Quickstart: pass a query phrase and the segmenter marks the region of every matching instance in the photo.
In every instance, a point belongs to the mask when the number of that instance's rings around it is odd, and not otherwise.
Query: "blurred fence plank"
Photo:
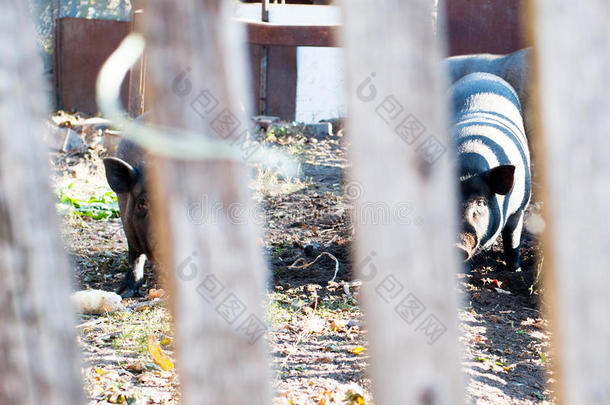
[[[220,161],[194,162],[174,161],[158,158],[154,164],[156,181],[163,204],[157,204],[157,229],[164,239],[164,246],[168,248],[163,259],[166,268],[172,269],[172,295],[177,341],[177,367],[180,375],[183,404],[270,404],[270,380],[263,336],[264,328],[262,309],[265,273],[260,249],[256,243],[257,234],[251,221],[253,212],[248,189],[248,170],[242,162]],[[239,107],[249,99],[244,95],[247,90],[245,55],[245,34],[230,19],[231,3],[224,0],[186,0],[178,3],[155,0],[148,2],[144,18],[145,34],[148,42],[147,55],[148,66],[146,104],[152,111],[152,121],[177,128],[187,128],[203,136],[238,139],[237,145],[242,145],[249,127],[248,115]]]
[[[146,55],[143,55],[138,62],[134,65],[130,71],[129,76],[128,112],[130,116],[134,118],[139,116],[145,112],[145,108],[146,72]],[[142,33],[143,16],[145,3],[145,0],[132,0],[132,14],[131,31],[133,32]]]
[[[346,69],[348,78],[349,114],[348,133],[353,137],[352,158],[352,182],[346,185],[347,194],[358,197],[353,221],[357,230],[356,268],[364,282],[363,297],[371,347],[371,373],[376,404],[462,404],[463,392],[460,370],[460,350],[457,335],[457,305],[456,274],[458,261],[452,249],[457,233],[455,214],[456,183],[450,171],[445,92],[446,79],[440,74],[441,47],[435,40],[432,28],[432,2],[427,0],[379,1],[349,0],[343,8],[344,16],[343,44],[346,49]]]
[[[610,221],[607,216],[610,205],[610,136],[610,95],[607,82],[610,75],[610,3],[606,0],[594,0],[577,4],[567,0],[542,0],[535,3],[535,17],[533,24],[538,54],[540,109],[546,159],[548,221],[552,230],[550,248],[545,258],[545,264],[552,259],[551,274],[547,275],[554,293],[551,297],[550,306],[554,327],[554,341],[557,351],[559,394],[563,404],[610,404],[610,374],[607,369],[610,356],[610,295],[607,290],[610,283]]]
[[[42,141],[43,121],[46,111],[42,66],[27,3],[8,0],[0,0],[0,112],[0,371],[0,404],[83,404],[77,350],[75,342],[73,310],[69,302],[69,266],[64,256],[55,218],[56,212],[49,184],[49,171],[45,145]]]

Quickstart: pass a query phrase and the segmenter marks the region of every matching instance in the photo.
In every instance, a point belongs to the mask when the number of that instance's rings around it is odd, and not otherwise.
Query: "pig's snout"
[[[456,246],[458,250],[460,259],[461,257],[464,262],[470,260],[474,253],[476,249],[477,245],[477,239],[475,234],[469,233],[461,233],[459,236],[459,240]]]

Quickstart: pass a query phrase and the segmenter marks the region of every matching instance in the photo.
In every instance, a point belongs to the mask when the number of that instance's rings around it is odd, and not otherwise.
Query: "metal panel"
[[[297,73],[297,48],[288,46],[276,46],[269,49],[269,68],[267,90],[267,114],[280,117],[285,120],[294,120],[296,109]]]
[[[449,41],[449,54],[454,55],[484,52],[502,54],[509,53],[529,45],[525,40],[522,31],[522,0],[445,0],[445,7],[447,15],[447,30]]]
[[[336,46],[336,40],[340,26],[334,25],[319,26],[291,25],[280,25],[257,22],[243,21],[246,26],[248,42],[254,44],[292,46],[311,46],[332,47]]]
[[[269,46],[268,71],[265,95],[265,99],[261,100],[260,93],[261,85],[260,62],[264,51],[264,47],[260,45],[250,45],[251,70],[252,74],[251,79],[254,104],[256,114],[269,115],[280,117],[283,120],[291,121],[295,119],[296,105],[297,75],[297,48],[293,46]],[[266,104],[266,109],[259,107],[262,104]]]
[[[75,110],[91,114],[96,114],[98,110],[95,100],[95,83],[97,75],[102,65],[107,58],[117,47],[122,40],[129,32],[131,28],[131,23],[115,21],[73,18],[63,18],[59,20],[56,53],[56,71],[57,89],[59,97],[59,107],[68,110]],[[121,94],[124,106],[127,107],[128,93],[128,80],[123,83]]]

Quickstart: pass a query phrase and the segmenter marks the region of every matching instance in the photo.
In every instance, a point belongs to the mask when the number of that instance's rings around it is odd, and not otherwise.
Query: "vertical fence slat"
[[[144,104],[145,96],[146,68],[146,57],[144,54],[137,63],[132,67],[129,76],[128,114],[132,117],[137,117],[143,113],[146,108]],[[132,0],[132,31],[140,33],[142,32],[143,17],[144,7],[146,3],[144,0]]]
[[[610,221],[607,216],[610,205],[610,112],[610,94],[607,89],[610,75],[610,3],[606,0],[594,0],[576,3],[568,0],[540,0],[535,3],[535,17],[533,23],[538,56],[540,108],[546,158],[548,221],[552,230],[549,253],[554,264],[550,269],[554,293],[550,306],[554,322],[554,337],[559,365],[559,394],[564,404],[595,404],[610,403],[610,374],[607,369],[610,356],[610,295],[607,290],[610,283]]]
[[[43,122],[46,110],[40,55],[36,42],[27,2],[0,0],[0,108],[0,371],[0,404],[74,404],[83,403],[76,342],[74,334],[74,321],[73,310],[69,302],[69,267],[64,255],[55,218],[56,213],[49,183],[46,149],[42,140]]]
[[[350,96],[348,130],[352,137],[353,181],[346,185],[348,195],[357,196],[354,220],[357,231],[356,268],[364,282],[363,297],[369,332],[372,375],[376,404],[461,404],[463,391],[460,370],[460,350],[457,337],[457,292],[455,276],[458,262],[452,248],[456,238],[455,213],[456,180],[450,173],[450,153],[447,132],[446,101],[444,96],[446,80],[442,77],[440,67],[441,47],[434,37],[432,26],[432,2],[426,0],[376,1],[350,0],[343,3],[344,21],[343,44],[346,48],[347,89]]]
[[[177,366],[180,376],[184,404],[270,404],[270,377],[262,334],[262,308],[265,273],[260,250],[256,243],[257,234],[251,221],[253,212],[247,186],[248,172],[243,163],[226,161],[190,162],[172,161],[159,158],[154,163],[157,183],[162,191],[163,201],[157,207],[160,215],[157,228],[169,250],[163,260],[167,268],[173,269],[172,297],[177,349]],[[242,142],[249,122],[239,105],[249,100],[243,95],[247,89],[244,41],[243,34],[229,20],[231,3],[224,0],[207,1],[189,0],[170,2],[154,0],[148,2],[145,12],[145,32],[148,43],[147,105],[153,110],[152,120],[163,125],[189,129],[207,137],[238,138],[237,146]]]

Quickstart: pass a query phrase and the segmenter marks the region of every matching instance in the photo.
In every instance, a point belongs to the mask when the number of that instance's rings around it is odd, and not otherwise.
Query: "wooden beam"
[[[311,25],[280,25],[236,19],[240,23],[245,25],[247,34],[247,41],[252,44],[287,46],[304,46],[333,47],[337,46],[336,41],[339,25],[323,25],[319,26]]]
[[[269,22],[269,0],[262,0],[261,5],[261,21],[265,22]]]
[[[134,66],[130,69],[129,78],[128,112],[130,117],[134,118],[139,116],[144,113],[146,109],[145,105],[146,77],[146,57],[144,54]],[[132,3],[132,17],[131,28],[132,32],[142,33],[143,12],[144,13],[145,0],[134,0]]]
[[[42,142],[43,122],[48,112],[42,79],[43,68],[27,2],[0,0],[2,28],[0,32],[0,74],[3,78],[0,87],[0,364],[0,404],[84,404],[79,359],[74,330],[74,311],[69,301],[71,274],[58,231],[55,203],[49,184],[49,166],[46,145]]]
[[[156,199],[153,203],[157,233],[161,239],[163,268],[168,269],[177,343],[177,365],[181,383],[183,404],[270,404],[270,375],[263,336],[265,328],[262,306],[266,275],[260,248],[256,243],[258,234],[249,215],[254,212],[248,189],[249,170],[241,161],[176,161],[158,157],[152,165]],[[231,3],[224,0],[184,0],[177,3],[156,0],[148,2],[145,17],[148,69],[147,105],[152,110],[152,122],[176,128],[186,128],[205,137],[235,139],[236,145],[245,147],[245,131],[249,129],[250,99],[245,95],[249,87],[246,76],[244,31],[232,32],[240,26],[230,23]]]
[[[351,153],[353,164],[349,194],[358,196],[354,220],[357,238],[355,263],[356,271],[363,280],[363,309],[367,317],[371,359],[370,373],[374,384],[375,404],[463,404],[463,393],[457,325],[457,308],[456,275],[459,261],[452,248],[457,237],[456,212],[457,180],[452,170],[445,92],[447,79],[441,75],[440,62],[444,45],[436,41],[432,26],[432,2],[427,0],[379,1],[351,0],[343,6],[344,28],[342,37],[346,58],[349,120],[347,133],[353,137]]]
[[[544,271],[551,294],[546,297],[552,318],[553,338],[556,354],[552,361],[560,373],[556,378],[560,403],[589,405],[610,403],[610,374],[607,369],[610,355],[610,296],[607,289],[610,284],[610,221],[607,216],[610,205],[610,163],[608,159],[610,118],[610,94],[607,88],[610,75],[610,31],[608,27],[610,4],[607,0],[593,0],[576,4],[568,0],[543,0],[534,2],[534,18],[531,23],[534,34],[539,71],[539,103],[543,144],[539,149],[544,153],[547,191],[542,197],[547,209],[547,247],[544,259]]]

